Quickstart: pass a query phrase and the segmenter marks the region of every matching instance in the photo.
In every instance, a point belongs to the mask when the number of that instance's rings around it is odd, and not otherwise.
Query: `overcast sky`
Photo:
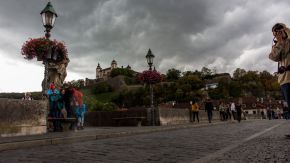
[[[216,69],[218,73],[225,72],[231,73],[237,68],[242,68],[248,70],[266,70],[272,73],[276,70],[277,64],[268,59],[273,37],[271,31],[272,26],[277,22],[282,22],[290,26],[290,0],[160,0],[51,0],[52,4],[58,15],[51,38],[66,42],[71,62],[69,63],[67,80],[90,78],[95,78],[95,68],[99,62],[102,68],[108,67],[113,59],[117,60],[118,66],[125,66],[130,65],[135,71],[142,71],[148,68],[145,56],[150,47],[155,56],[154,65],[158,71],[164,73],[172,67],[184,71],[190,71],[199,70],[204,66],[212,69]],[[35,60],[26,61],[20,53],[23,43],[30,38],[36,38],[44,36],[44,28],[41,20],[40,13],[47,3],[47,0],[0,0],[0,92],[41,91],[41,82],[43,78],[44,66]]]

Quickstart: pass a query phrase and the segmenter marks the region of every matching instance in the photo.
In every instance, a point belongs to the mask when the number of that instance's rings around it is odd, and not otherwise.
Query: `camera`
[[[278,68],[278,73],[281,74],[282,74],[286,71],[287,71],[286,67],[282,66]]]
[[[277,40],[275,36],[273,39],[274,46],[275,45],[276,45],[278,41]]]

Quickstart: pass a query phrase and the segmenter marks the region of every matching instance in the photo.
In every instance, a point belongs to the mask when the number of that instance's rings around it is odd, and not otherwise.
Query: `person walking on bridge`
[[[232,115],[233,119],[236,120],[236,107],[234,102],[232,102],[231,101],[230,108]]]
[[[211,123],[213,114],[212,112],[214,109],[212,101],[209,99],[207,99],[205,103],[205,111],[207,112],[208,118],[209,123]]]
[[[194,99],[192,102],[192,107],[191,105],[192,112],[193,122],[195,122],[195,116],[197,119],[198,124],[199,122],[199,107],[200,107],[196,101]]]

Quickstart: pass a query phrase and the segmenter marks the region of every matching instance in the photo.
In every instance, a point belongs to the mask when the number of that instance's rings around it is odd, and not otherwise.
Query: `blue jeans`
[[[288,116],[286,117],[289,117],[290,109],[290,83],[286,83],[286,84],[281,85],[281,89],[283,97],[286,102],[288,106]]]
[[[80,126],[84,126],[84,116],[85,118],[84,114],[86,113],[82,112],[80,116],[78,116],[78,124],[79,122]]]

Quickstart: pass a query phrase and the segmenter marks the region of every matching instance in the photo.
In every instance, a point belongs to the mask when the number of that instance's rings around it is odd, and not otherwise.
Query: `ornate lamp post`
[[[45,36],[48,40],[50,37],[50,30],[53,28],[57,15],[52,5],[51,6],[51,2],[48,2],[48,3],[44,9],[40,12],[42,18],[43,24],[43,25],[45,28]],[[44,78],[44,82],[42,88],[43,86],[43,93],[45,94],[47,93],[48,83],[48,62],[51,58],[52,57],[51,52],[51,48],[48,53],[43,61],[43,62],[45,66]]]
[[[152,117],[152,122],[153,122],[152,124],[154,127],[155,123],[155,113],[154,115],[155,111],[153,101],[153,88],[152,83],[149,83],[150,85],[151,101]],[[147,54],[146,56],[147,62],[149,66],[149,70],[152,71],[153,60],[155,56],[152,54],[151,49],[149,49]]]
[[[152,70],[153,60],[155,56],[152,54],[151,49],[149,49],[147,55],[146,56],[147,62],[149,66],[149,70]]]
[[[48,2],[48,3],[45,8],[41,11],[41,14],[40,12],[42,18],[43,24],[46,30],[45,29],[46,34],[45,35],[48,40],[50,37],[50,30],[53,28],[57,15],[52,5],[51,6],[51,2]]]

